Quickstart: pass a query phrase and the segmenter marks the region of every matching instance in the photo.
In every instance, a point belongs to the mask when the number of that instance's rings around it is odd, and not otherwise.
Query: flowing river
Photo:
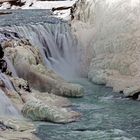
[[[82,113],[81,117],[79,121],[68,124],[61,124],[43,123],[38,126],[38,130],[37,134],[41,139],[42,140],[138,140],[140,139],[140,135],[139,131],[140,127],[140,112],[139,108],[140,102],[138,101],[134,101],[130,99],[126,98],[123,98],[122,94],[112,92],[112,89],[104,87],[104,86],[95,85],[90,82],[86,79],[78,79],[75,83],[79,83],[84,86],[86,93],[85,91],[85,95],[83,98],[75,99],[71,99],[71,100],[73,104],[73,108]]]

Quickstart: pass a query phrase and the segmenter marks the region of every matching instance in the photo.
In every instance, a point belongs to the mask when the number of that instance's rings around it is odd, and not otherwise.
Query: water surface
[[[84,87],[86,91],[84,98],[75,99],[71,99],[71,100],[73,104],[73,108],[76,108],[76,110],[82,113],[81,119],[77,122],[61,125],[63,124],[53,124],[49,123],[45,124],[44,123],[38,127],[38,134],[37,134],[41,139],[42,140],[139,140],[140,138],[140,110],[139,108],[140,102],[132,100],[127,98],[123,98],[121,94],[112,92],[112,90],[103,86],[95,85],[89,82],[85,79],[81,79],[77,81],[77,82],[84,86]]]

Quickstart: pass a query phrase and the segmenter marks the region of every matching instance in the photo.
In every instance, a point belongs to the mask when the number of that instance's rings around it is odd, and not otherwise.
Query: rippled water
[[[139,108],[140,102],[125,98],[123,98],[121,94],[112,92],[112,90],[103,86],[101,86],[95,85],[89,82],[85,79],[79,79],[76,83],[79,83],[85,87],[86,93],[84,98],[76,99],[70,99],[73,103],[73,107],[77,110],[83,114],[78,122],[76,122],[64,125],[60,124],[43,123],[39,125],[37,134],[41,139],[42,140],[139,140],[140,138],[140,110]]]
[[[59,19],[52,16],[52,14],[50,10],[45,10],[35,9],[33,10],[0,10],[0,12],[10,13],[8,14],[0,15],[0,26],[5,26],[22,25],[28,24],[31,23],[29,24],[41,23],[39,22],[43,23],[47,23],[45,22],[49,23],[56,24],[61,21],[63,21]]]

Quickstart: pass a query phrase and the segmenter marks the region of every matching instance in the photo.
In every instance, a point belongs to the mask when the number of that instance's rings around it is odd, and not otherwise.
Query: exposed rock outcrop
[[[24,116],[33,120],[38,120],[49,121],[57,123],[64,123],[71,122],[77,120],[80,114],[68,108],[71,104],[67,99],[59,96],[75,97],[79,97],[83,96],[83,91],[84,93],[83,87],[79,85],[66,82],[63,78],[59,77],[56,73],[44,66],[42,58],[38,50],[31,45],[29,41],[21,37],[14,32],[4,31],[4,34],[2,34],[1,43],[3,49],[5,53],[5,57],[9,59],[12,63],[16,69],[18,77],[14,77],[11,75],[6,75],[2,74],[1,78],[3,78],[1,82],[1,88],[4,92],[11,100],[16,108],[21,112],[22,112]],[[7,78],[8,83],[5,82],[4,78]],[[2,52],[4,55],[3,51]]]
[[[10,118],[12,119],[4,118],[0,118],[0,139],[3,140],[12,140],[12,139],[16,140],[23,139],[34,140],[32,139],[36,140],[40,140],[33,134],[35,131],[36,130],[34,125],[30,122],[26,120],[26,121],[22,119],[18,119]]]
[[[7,43],[3,43],[3,44],[5,47],[5,52],[7,56],[13,63],[17,71],[18,75],[28,81],[32,87],[43,92],[47,91],[47,92],[56,94],[57,95],[71,97],[79,97],[83,96],[83,93],[84,91],[81,85],[69,83],[64,80],[51,70],[49,68],[45,68],[45,67],[42,60],[38,50],[30,45],[28,45],[23,42],[16,42],[17,45],[13,47],[11,46],[10,45],[12,41],[11,42],[7,42],[10,44],[8,46]]]
[[[30,102],[30,100],[26,102],[22,110],[22,111],[24,115],[25,116],[33,120],[42,120],[46,121],[45,120],[58,123],[66,123],[74,121],[79,117],[79,113],[73,112],[75,111],[71,111],[65,108],[61,108],[54,106],[46,104],[45,104],[42,102],[38,100],[33,100],[35,101],[31,100]]]

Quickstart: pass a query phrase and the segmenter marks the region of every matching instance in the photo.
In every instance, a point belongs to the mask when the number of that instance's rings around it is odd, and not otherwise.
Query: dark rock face
[[[2,46],[0,44],[0,68],[1,72],[6,72],[7,68],[7,64],[5,60],[1,58],[5,57],[4,56],[4,52]]]
[[[3,131],[7,130],[8,129],[12,129],[12,128],[7,126],[2,122],[0,122],[0,130]]]
[[[21,85],[21,84],[18,86],[19,88],[24,90],[28,92],[31,92],[31,89],[28,82],[27,83],[26,87],[25,85]]]
[[[5,60],[1,59],[3,60],[0,60],[0,66],[1,72],[6,72],[7,68],[7,64]]]
[[[4,56],[3,48],[2,48],[0,44],[0,58],[1,60]]]

